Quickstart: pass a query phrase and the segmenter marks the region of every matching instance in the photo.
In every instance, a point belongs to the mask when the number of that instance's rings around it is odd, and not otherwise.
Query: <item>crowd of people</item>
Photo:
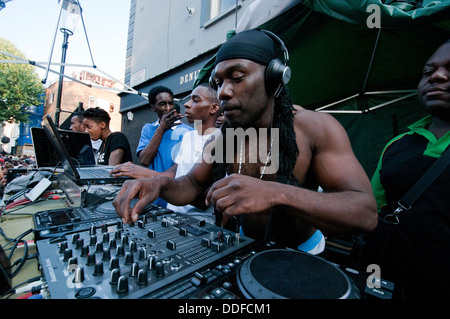
[[[5,188],[8,182],[9,182],[16,177],[24,173],[15,172],[13,171],[8,171],[11,169],[20,169],[18,168],[26,169],[30,168],[30,169],[35,167],[35,155],[27,155],[25,154],[19,157],[19,156],[8,154],[4,155],[0,156],[0,163],[2,168],[0,172],[0,196],[3,197]]]
[[[110,131],[108,113],[99,108],[93,108],[73,116],[71,129],[89,133],[97,151],[97,164],[113,165],[112,175],[134,177],[124,183],[112,204],[125,223],[135,222],[148,203],[154,203],[238,231],[256,240],[276,242],[280,245],[316,255],[323,254],[325,247],[325,234],[373,233],[378,230],[378,216],[394,212],[401,197],[450,144],[450,42],[446,42],[426,61],[422,79],[418,86],[419,100],[430,115],[412,126],[410,131],[392,140],[381,155],[378,168],[371,181],[355,156],[345,130],[332,115],[307,110],[292,102],[286,84],[273,67],[274,61],[278,61],[276,51],[277,40],[261,30],[249,30],[238,33],[223,44],[217,53],[211,79],[195,87],[185,105],[185,115],[176,109],[173,92],[169,88],[160,86],[151,89],[148,96],[150,106],[159,119],[143,126],[136,153],[139,163],[132,163],[130,145],[124,133]],[[450,295],[446,285],[450,283],[448,250],[450,246],[450,228],[447,191],[450,168],[447,168],[423,200],[399,217],[400,221],[388,243],[383,271],[399,288],[395,295],[402,298],[433,297],[446,297]],[[236,138],[226,135],[231,130],[257,128],[254,141],[248,135],[236,143]],[[252,160],[254,145],[269,155]],[[18,165],[15,157],[4,159],[4,165]],[[31,165],[30,158],[24,158],[22,165]],[[184,116],[192,126],[180,122]],[[134,198],[139,198],[134,206],[129,205]]]

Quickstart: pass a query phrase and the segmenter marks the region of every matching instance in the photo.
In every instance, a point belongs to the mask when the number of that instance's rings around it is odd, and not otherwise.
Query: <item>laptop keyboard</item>
[[[80,175],[80,177],[84,179],[89,178],[97,179],[100,178],[110,178],[114,177],[109,174],[109,170],[103,169],[89,168],[91,169],[79,169],[78,171]]]

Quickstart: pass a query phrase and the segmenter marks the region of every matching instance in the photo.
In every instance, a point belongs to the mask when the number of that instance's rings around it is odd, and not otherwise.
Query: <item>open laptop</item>
[[[61,135],[65,135],[67,131],[58,130],[50,115],[46,114],[43,119],[43,128],[50,142],[57,151],[59,155],[59,161],[60,161],[65,173],[76,183],[80,185],[99,184],[103,184],[120,183],[131,177],[124,177],[126,176],[118,177],[113,177],[110,173],[112,166],[89,164],[85,165],[81,165],[80,160],[83,156],[72,157],[68,151],[62,140]],[[93,156],[92,146],[91,146],[90,151]],[[87,148],[83,151],[89,153]],[[89,146],[91,144],[89,139]]]
[[[88,133],[64,130],[58,130],[58,131],[63,143],[71,158],[82,167],[87,166],[95,166],[96,164],[90,137]],[[41,169],[52,170],[62,164],[60,155],[58,151],[49,140],[49,139],[43,128],[39,127],[31,127],[31,136],[33,143],[34,152],[36,160],[36,167]]]

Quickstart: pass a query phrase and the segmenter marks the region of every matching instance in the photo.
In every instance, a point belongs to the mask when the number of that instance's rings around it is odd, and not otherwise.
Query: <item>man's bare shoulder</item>
[[[296,127],[300,127],[304,129],[311,129],[316,131],[320,128],[327,128],[331,127],[340,126],[339,122],[332,116],[330,114],[309,110],[297,105],[293,105],[294,109],[294,124]]]

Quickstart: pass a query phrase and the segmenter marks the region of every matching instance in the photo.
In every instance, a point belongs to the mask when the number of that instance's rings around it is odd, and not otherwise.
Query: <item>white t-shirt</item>
[[[181,143],[178,155],[175,159],[175,163],[177,164],[177,168],[175,178],[185,175],[190,171],[194,164],[202,160],[203,149],[206,142],[214,135],[220,132],[219,130],[215,130],[212,134],[199,135],[195,129],[186,133],[185,134]],[[215,220],[213,213],[213,207],[203,210],[191,205],[177,206],[168,203],[167,208],[179,213],[187,214],[198,219],[203,219],[208,222],[214,224]]]

